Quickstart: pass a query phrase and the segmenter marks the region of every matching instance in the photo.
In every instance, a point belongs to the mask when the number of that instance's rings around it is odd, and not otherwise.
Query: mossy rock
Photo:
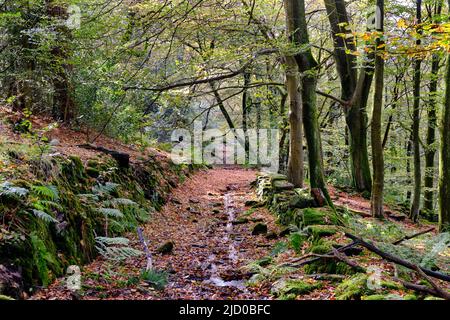
[[[312,225],[338,225],[338,220],[336,216],[333,212],[328,211],[328,209],[320,209],[308,208],[301,211],[302,226],[305,227]]]
[[[2,295],[0,295],[0,301],[11,301],[16,300],[8,296]]]
[[[408,294],[404,296],[403,299],[404,300],[418,300],[418,297],[414,294]]]
[[[384,300],[404,300],[404,298],[402,296],[394,294],[375,294],[373,295],[363,296],[362,295],[361,300],[373,300],[377,301]]]
[[[322,283],[318,282],[313,282],[315,283],[308,282],[301,280],[286,280],[282,279],[274,283],[271,290],[271,294],[277,297],[284,297],[292,295],[296,295],[295,296],[307,294],[313,291],[322,287]]]
[[[163,254],[168,254],[172,253],[175,245],[173,241],[167,241],[167,242],[160,246],[157,250],[158,253]]]
[[[273,187],[275,192],[283,191],[287,191],[294,190],[295,186],[291,183],[287,181],[279,180],[275,180],[277,181],[273,181],[272,185]]]
[[[332,251],[333,247],[333,243],[329,241],[325,241],[321,239],[321,240],[314,242],[311,246],[308,251],[311,253],[325,255],[323,254],[328,254]]]
[[[356,273],[351,267],[344,263],[333,259],[322,258],[316,261],[305,266],[304,270],[306,274],[317,274],[321,273],[328,274],[352,275]],[[324,239],[320,239],[312,244],[308,251],[315,254],[324,255],[329,254],[336,245],[332,242]]]
[[[100,176],[100,172],[97,168],[91,167],[87,167],[86,170],[86,174],[91,177],[94,178],[98,178]]]
[[[266,224],[262,223],[258,223],[253,227],[252,234],[253,235],[263,235],[267,234],[268,230],[268,228]]]
[[[332,225],[311,225],[304,229],[304,230],[310,235],[313,240],[317,240],[323,238],[332,236],[339,232],[339,227]]]
[[[374,292],[367,287],[368,275],[362,273],[358,273],[344,281],[337,287],[335,292],[335,296],[337,300],[359,300],[363,296],[372,295]]]
[[[271,182],[280,181],[287,181],[288,179],[286,175],[278,174],[269,174],[267,177]],[[267,178],[263,177],[262,178],[264,182]]]
[[[301,214],[302,209],[289,209],[283,212],[278,212],[278,221],[281,225],[285,226],[289,226],[293,225],[297,227],[300,227],[302,219]]]
[[[302,209],[315,207],[316,203],[314,199],[311,195],[308,189],[295,189],[295,193],[296,193],[290,200],[289,205],[293,208],[297,208]]]

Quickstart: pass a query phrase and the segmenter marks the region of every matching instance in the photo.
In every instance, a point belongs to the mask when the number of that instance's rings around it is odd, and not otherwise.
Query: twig
[[[430,232],[435,231],[435,228],[433,227],[431,228],[430,228],[412,235],[403,237],[403,238],[392,243],[392,244],[397,245],[403,242],[404,241],[412,239],[424,234],[426,234]]]
[[[153,269],[152,255],[148,247],[147,241],[146,241],[141,228],[139,226],[137,229],[137,234],[138,232],[139,239],[144,248],[145,254],[146,252],[147,262],[146,271],[149,271]]]
[[[353,235],[345,232],[346,237],[358,242],[359,244],[383,258],[387,260],[403,266],[410,269],[415,270],[416,266],[412,263],[404,260],[389,253],[383,251],[378,248],[374,245],[365,241],[364,240]],[[422,267],[418,267],[427,275],[445,281],[450,282],[450,277],[449,275],[434,271]]]

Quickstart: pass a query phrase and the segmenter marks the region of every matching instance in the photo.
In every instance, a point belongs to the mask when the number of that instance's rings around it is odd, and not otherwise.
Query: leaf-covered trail
[[[273,216],[264,207],[251,212],[245,206],[246,201],[254,199],[255,195],[249,184],[256,178],[256,172],[251,170],[219,168],[207,171],[199,171],[178,188],[174,190],[163,210],[154,214],[150,222],[145,226],[144,233],[153,255],[154,267],[170,273],[169,283],[163,291],[155,291],[145,283],[137,279],[141,270],[147,265],[145,257],[115,265],[100,258],[83,269],[83,299],[256,299],[271,298],[267,288],[247,288],[244,284],[247,277],[241,268],[252,261],[266,256],[276,241],[263,235],[252,235],[253,227],[261,221],[268,226],[269,232],[278,230]],[[71,295],[65,288],[65,280],[59,280],[53,285],[35,295],[34,299],[64,299]],[[163,255],[156,253],[158,247],[170,240],[175,243],[172,253]],[[133,234],[134,246],[139,249],[143,249]],[[246,213],[245,224],[238,220]]]

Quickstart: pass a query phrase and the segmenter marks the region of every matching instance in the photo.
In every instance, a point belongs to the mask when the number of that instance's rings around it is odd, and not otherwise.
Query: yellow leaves
[[[408,25],[405,19],[400,19],[397,23],[397,27],[401,29],[405,29],[408,28]]]

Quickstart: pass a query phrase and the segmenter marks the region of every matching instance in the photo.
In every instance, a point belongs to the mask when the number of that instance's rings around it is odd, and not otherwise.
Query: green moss
[[[339,230],[337,226],[329,225],[310,225],[304,230],[312,237],[313,241],[316,240],[326,237],[332,236],[336,234]]]
[[[97,169],[93,167],[87,167],[86,170],[86,174],[91,177],[94,178],[98,178],[100,175],[100,171]]]
[[[359,273],[355,275],[344,281],[337,287],[335,292],[335,296],[337,300],[350,300],[359,299],[363,296],[372,294],[373,292],[372,290],[368,289],[367,284],[368,278],[367,274]]]
[[[311,283],[301,280],[278,280],[273,286],[271,292],[274,296],[279,297],[284,297],[292,295],[300,295],[307,294],[313,291],[322,287],[322,283],[318,282]]]

